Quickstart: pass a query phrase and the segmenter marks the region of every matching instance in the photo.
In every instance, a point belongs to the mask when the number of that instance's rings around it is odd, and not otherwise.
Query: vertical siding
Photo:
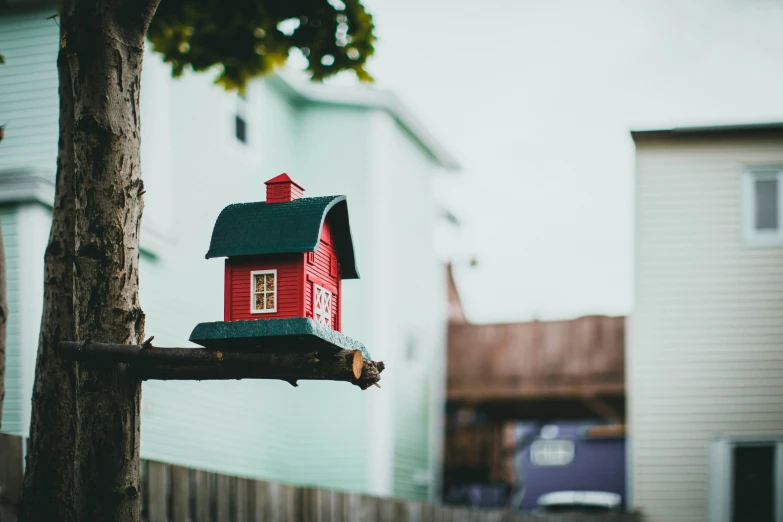
[[[372,121],[378,156],[374,158],[372,197],[374,226],[369,260],[374,270],[372,301],[368,303],[378,318],[372,349],[373,355],[398,369],[383,378],[391,396],[374,398],[381,401],[378,410],[388,409],[392,414],[387,426],[389,439],[383,442],[392,447],[390,491],[396,496],[419,499],[434,499],[440,473],[438,449],[444,426],[437,421],[443,402],[431,403],[434,397],[443,398],[442,372],[445,368],[446,290],[442,275],[443,267],[438,261],[433,240],[436,216],[433,189],[437,169],[393,119],[384,114],[376,114]]]
[[[627,364],[632,467],[631,481],[634,504],[644,510],[650,522],[697,522],[707,518],[708,464],[708,443],[720,435],[783,433],[783,246],[751,247],[742,238],[741,174],[747,164],[783,164],[783,139],[729,141],[725,138],[717,140],[637,144],[636,185],[635,290],[637,303],[629,324]]]
[[[337,330],[339,307],[339,291],[337,274],[332,270],[337,258],[337,253],[331,238],[331,226],[328,219],[324,224],[320,243],[313,256],[313,264],[308,262],[306,267],[308,279],[305,294],[305,312],[307,317],[314,317],[313,302],[314,291],[313,284],[318,284],[332,292],[332,308],[331,327]],[[315,276],[315,280],[310,276]]]
[[[24,423],[24,415],[25,399],[29,399],[29,392],[24,388],[23,365],[23,360],[19,309],[21,308],[19,290],[20,283],[19,272],[20,266],[18,236],[18,206],[2,205],[0,209],[0,225],[2,229],[6,268],[7,294],[7,301],[9,312],[7,327],[6,351],[5,398],[3,407],[2,426],[2,432],[20,435],[26,435],[27,427]]]
[[[370,302],[373,269],[370,259],[372,236],[378,233],[370,210],[374,204],[368,191],[371,176],[369,159],[375,152],[369,138],[369,112],[343,107],[313,105],[299,108],[293,143],[303,152],[290,155],[296,162],[294,179],[306,189],[305,197],[339,194],[347,195],[353,239],[362,279],[344,281],[341,293],[343,315],[342,330],[345,334],[365,344],[375,359],[384,359],[375,339],[378,332],[376,312]],[[360,393],[345,386],[332,386],[315,384],[303,394],[296,394],[296,409],[306,420],[303,429],[292,430],[287,436],[292,463],[297,469],[297,475],[310,484],[388,495],[391,489],[376,488],[375,480],[386,480],[392,471],[387,467],[377,466],[379,453],[386,452],[379,458],[385,458],[390,449],[375,449],[374,442],[386,436],[382,423],[373,422],[373,399],[389,391],[387,385]],[[331,404],[323,409],[306,404]],[[376,414],[390,417],[389,409]],[[294,171],[282,169],[274,173],[287,172],[293,175]],[[335,136],[335,129],[340,129],[340,136]]]
[[[303,255],[299,254],[280,256],[263,256],[233,259],[229,261],[231,268],[231,321],[295,317],[300,315],[302,296],[301,266]],[[257,270],[273,270],[277,270],[277,311],[273,313],[256,314],[251,312],[251,272]]]
[[[5,59],[5,64],[0,67],[0,118],[6,123],[5,134],[0,152],[0,170],[23,167],[41,167],[53,173],[56,165],[59,114],[58,103],[56,59],[58,48],[59,30],[54,20],[46,20],[55,10],[49,9],[12,14],[0,17],[0,51]]]

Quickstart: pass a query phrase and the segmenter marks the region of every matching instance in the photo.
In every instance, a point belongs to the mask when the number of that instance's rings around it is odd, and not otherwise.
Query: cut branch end
[[[354,378],[358,380],[361,376],[364,363],[364,359],[362,354],[360,350],[354,350],[353,355],[352,369]]]

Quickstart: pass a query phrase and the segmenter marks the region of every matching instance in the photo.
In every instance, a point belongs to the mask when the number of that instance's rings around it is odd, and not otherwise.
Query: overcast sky
[[[562,318],[594,313],[625,314],[633,310],[632,274],[633,144],[627,131],[631,128],[712,123],[783,120],[783,0],[646,0],[363,0],[376,21],[379,40],[370,67],[379,87],[394,90],[460,161],[464,170],[440,190],[463,224],[455,259],[458,283],[469,319],[479,322]],[[479,266],[470,269],[468,262],[474,254]]]

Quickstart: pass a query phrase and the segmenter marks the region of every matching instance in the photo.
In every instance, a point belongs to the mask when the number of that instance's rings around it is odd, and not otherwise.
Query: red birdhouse
[[[230,205],[221,212],[214,227],[207,258],[225,257],[224,322],[304,317],[337,331],[341,331],[341,279],[358,278],[345,196],[303,198],[304,189],[284,173],[266,182],[266,201]]]

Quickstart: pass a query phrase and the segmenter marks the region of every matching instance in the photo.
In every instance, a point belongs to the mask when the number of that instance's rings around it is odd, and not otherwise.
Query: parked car
[[[525,511],[552,512],[572,511],[589,512],[619,510],[625,509],[625,431],[623,425],[613,425],[599,424],[594,421],[564,421],[545,425],[537,423],[520,423],[516,429],[516,447],[514,461],[515,484],[511,499],[511,507],[516,510]]]
[[[583,513],[596,514],[621,511],[622,498],[619,494],[601,491],[559,491],[541,495],[538,499],[535,513],[540,514],[563,513]]]

